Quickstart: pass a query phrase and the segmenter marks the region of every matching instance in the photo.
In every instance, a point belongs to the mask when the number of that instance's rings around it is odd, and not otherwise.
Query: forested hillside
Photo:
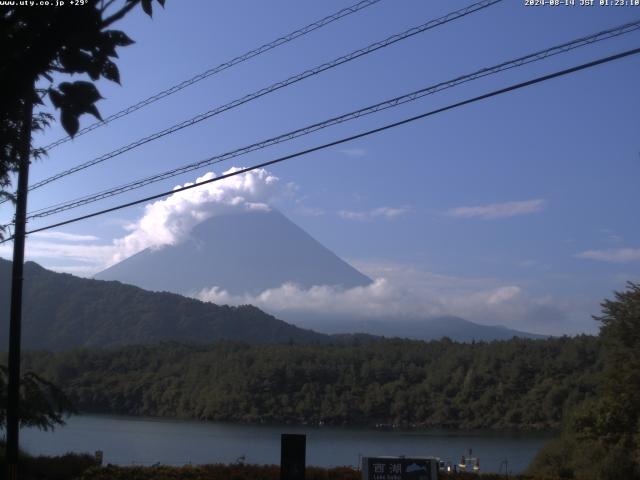
[[[220,306],[165,292],[151,292],[115,281],[98,281],[50,271],[28,261],[25,265],[22,344],[24,349],[61,350],[82,347],[100,347],[120,345],[156,343],[162,341],[200,342],[205,343],[223,339],[260,343],[305,342],[330,342],[329,336],[296,327],[280,320],[252,306]],[[0,259],[0,336],[7,339],[8,329],[9,295],[11,262]]]
[[[559,426],[564,413],[593,394],[599,369],[597,337],[546,339],[464,344],[447,340],[428,342],[392,340],[346,345],[255,345],[220,343],[208,346],[189,346],[171,343],[152,346],[136,346],[104,350],[81,350],[59,353],[32,353],[25,358],[25,367],[35,370],[64,389],[81,411],[246,422],[271,422],[418,426],[422,427],[547,429]]]

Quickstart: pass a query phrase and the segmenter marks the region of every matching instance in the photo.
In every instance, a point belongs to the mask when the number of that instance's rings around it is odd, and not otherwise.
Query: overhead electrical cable
[[[447,111],[533,85],[617,60],[640,53],[640,48],[636,48],[585,63],[503,88],[478,96],[430,111],[373,129],[304,150],[219,176],[214,178],[167,191],[91,213],[31,230],[25,233],[31,234],[55,228],[98,216],[178,193],[222,180],[299,157],[381,132]],[[11,236],[0,243],[12,240]]]
[[[79,130],[73,138],[76,138],[134,112],[203,80],[234,66],[285,44],[334,22],[342,18],[357,12],[377,3],[382,0],[363,0],[292,32],[216,66],[153,95],[107,117],[103,120],[94,123]],[[71,140],[73,137],[65,136],[45,146],[43,150],[50,150]]]
[[[374,43],[333,60],[246,95],[224,105],[220,106],[133,142],[108,153],[42,180],[30,186],[29,191],[34,190],[47,184],[115,157],[140,146],[193,125],[285,87],[376,51],[389,46],[418,34],[461,18],[500,2],[504,0],[483,0],[473,4],[417,26]]]
[[[300,137],[325,128],[401,105],[461,84],[538,61],[588,45],[608,39],[640,29],[640,19],[637,20],[539,51],[464,75],[400,96],[301,128],[246,146],[196,162],[185,165],[99,192],[39,209],[29,213],[28,219],[39,218],[55,214],[133,190],[163,180],[237,157],[245,154]]]

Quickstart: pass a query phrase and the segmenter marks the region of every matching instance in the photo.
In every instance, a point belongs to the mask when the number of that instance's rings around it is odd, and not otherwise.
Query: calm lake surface
[[[321,427],[261,426],[104,415],[82,415],[69,418],[66,426],[56,428],[55,432],[44,432],[34,429],[21,429],[21,448],[33,454],[59,455],[70,451],[92,453],[97,450],[104,451],[104,462],[123,465],[139,464],[148,465],[159,463],[170,465],[217,463],[232,463],[244,454],[246,463],[265,464],[280,464],[280,433],[305,433],[307,437],[307,465],[326,466],[358,465],[359,455],[368,456],[380,455],[435,456],[457,462],[469,448],[473,448],[473,456],[479,457],[482,472],[497,472],[504,459],[508,460],[509,471],[516,473],[524,469],[551,434],[501,432],[491,431],[455,431],[439,430],[417,431],[387,431],[347,428]]]

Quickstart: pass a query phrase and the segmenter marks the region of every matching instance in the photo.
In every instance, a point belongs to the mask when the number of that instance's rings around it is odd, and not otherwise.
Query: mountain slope
[[[288,342],[325,343],[330,340],[328,336],[292,326],[252,306],[229,307],[202,302],[175,294],[149,292],[136,287],[119,283],[86,279],[47,270],[32,262],[26,262],[25,267],[22,342],[24,349],[60,350],[78,347],[106,346],[155,343],[165,341],[204,343],[222,339],[236,340],[252,343],[281,343]],[[7,339],[8,333],[11,262],[0,259],[0,338]],[[0,350],[4,350],[7,345],[1,345]]]
[[[267,289],[279,287],[287,282],[292,282],[304,288],[309,288],[315,285],[334,285],[346,288],[368,285],[372,281],[335,255],[279,212],[273,210],[222,215],[211,218],[196,226],[188,239],[181,243],[156,249],[146,249],[97,274],[94,278],[104,280],[116,280],[154,291],[167,291],[183,294],[193,294],[205,289],[218,287],[232,294],[257,294]]]

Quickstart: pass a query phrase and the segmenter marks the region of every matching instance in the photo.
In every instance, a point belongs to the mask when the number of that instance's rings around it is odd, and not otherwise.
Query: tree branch
[[[102,28],[106,27],[117,21],[121,19],[138,4],[141,0],[132,0],[118,11],[109,17],[102,21]]]
[[[101,6],[101,10],[103,14],[107,11],[106,10],[117,0],[108,0],[105,5],[104,0]]]

